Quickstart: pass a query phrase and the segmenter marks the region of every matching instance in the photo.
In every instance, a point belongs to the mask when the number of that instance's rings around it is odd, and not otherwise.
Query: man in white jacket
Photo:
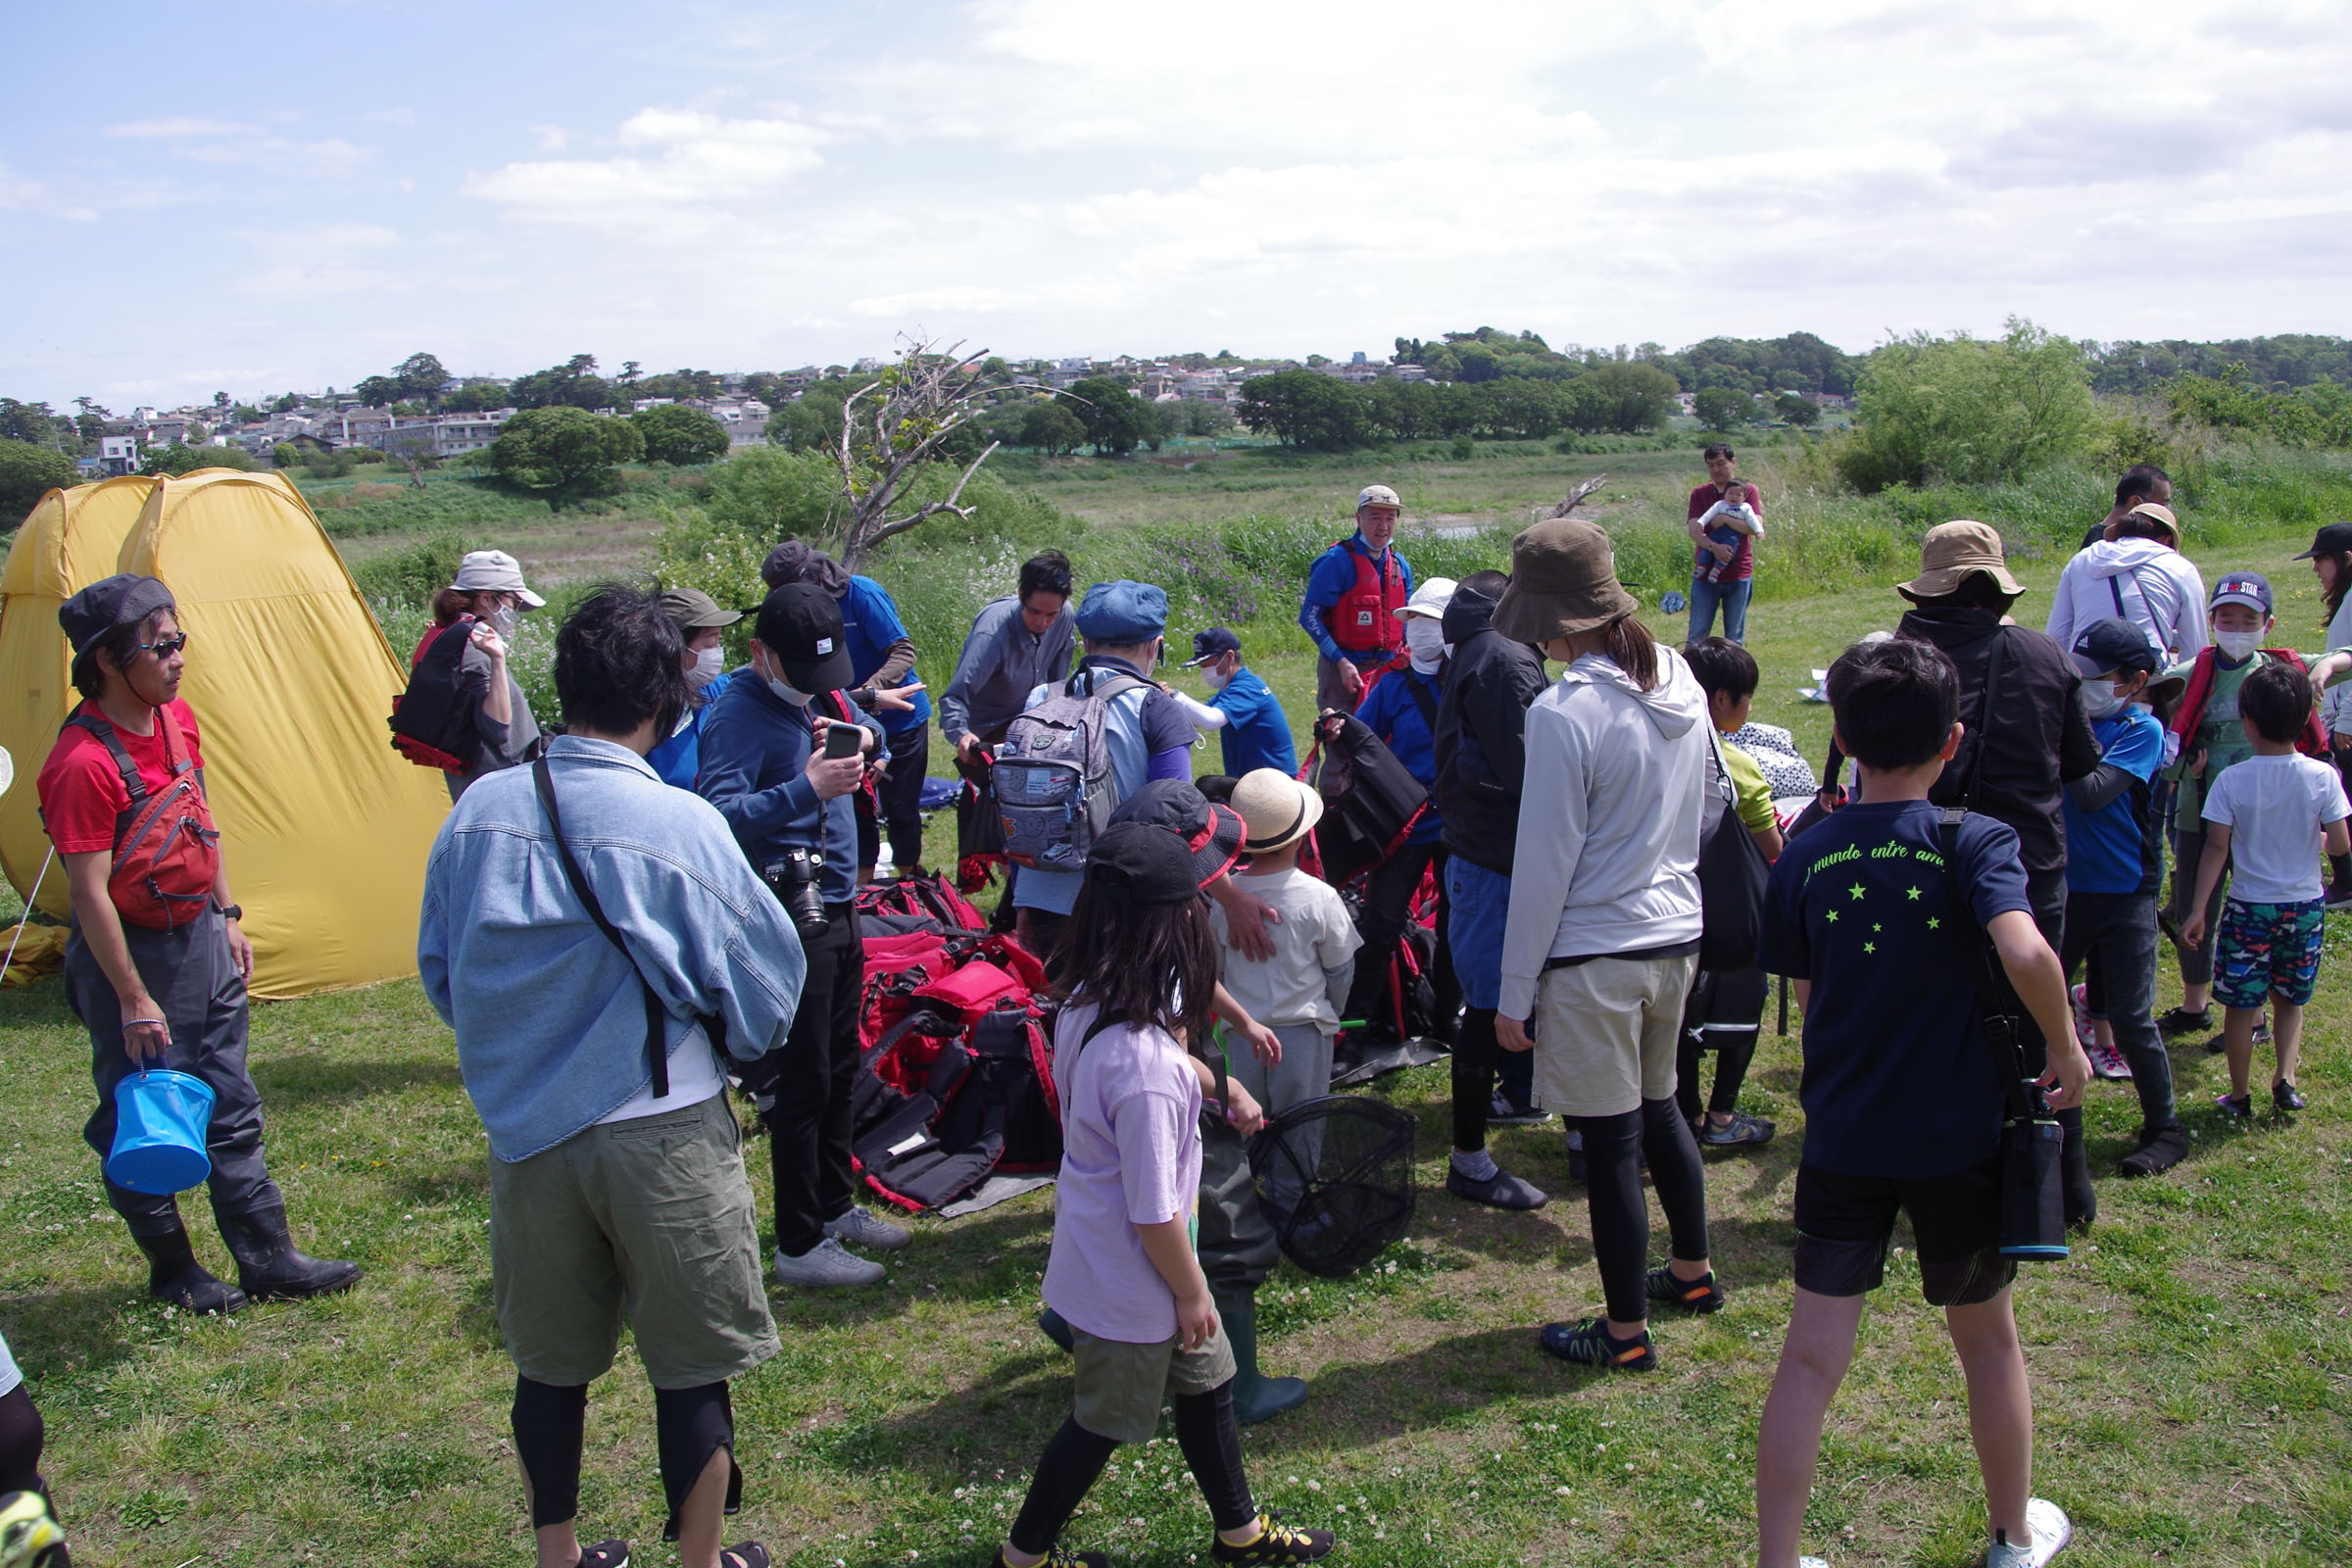
[[[1586,1364],[1642,1371],[1657,1364],[1647,1330],[1650,1303],[1708,1313],[1724,1304],[1708,1260],[1703,1173],[1693,1139],[1674,1101],[1680,1023],[1703,927],[1696,867],[1709,731],[1705,694],[1678,652],[1657,644],[1634,614],[1638,603],[1616,581],[1608,535],[1593,523],[1557,517],[1533,525],[1514,541],[1512,583],[1495,610],[1494,630],[1570,666],[1528,710],[1526,788],[1518,819],[1496,1030],[1505,1051],[1536,1050],[1537,1099],[1584,1135],[1594,1254],[1605,1292],[1606,1317],[1546,1326],[1541,1340],[1548,1352]],[[1671,1262],[1648,1269],[1648,1219],[1639,1172],[1644,1154],[1672,1235]]]
[[[2179,552],[2179,522],[2171,509],[2153,502],[2136,505],[2117,525],[2117,537],[2098,541],[2081,551],[2063,570],[2046,630],[2064,648],[2092,623],[2109,617],[2128,619],[2142,628],[2173,663],[2191,659],[2208,644],[2204,587],[2198,568]]]

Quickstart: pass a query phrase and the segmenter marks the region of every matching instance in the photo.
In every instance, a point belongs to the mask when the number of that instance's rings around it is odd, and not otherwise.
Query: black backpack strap
[[[2007,627],[1996,627],[1988,655],[1984,687],[1978,715],[1977,742],[1971,757],[1969,772],[1961,787],[1957,805],[1964,808],[1975,808],[1989,738],[1989,716],[1995,711],[2008,643]],[[1945,831],[1956,841],[1957,822],[1947,822]]]
[[[1985,1033],[2002,1072],[2011,1116],[2031,1119],[2034,1113],[2018,1034],[2014,992],[2008,984],[1989,936],[1980,924],[1966,897],[1959,868],[1959,829],[1969,814],[1962,806],[1941,808],[1938,839],[1950,903],[1964,932],[1974,932],[1974,940],[1965,944],[1970,956],[1970,975],[1984,1010]]]
[[[1410,697],[1429,730],[1434,742],[1438,724],[1438,704],[1430,694],[1418,671],[1409,668],[1404,672],[1406,688]]]
[[[116,728],[111,722],[83,707],[67,719],[67,727],[81,727],[98,739],[108,752],[120,773],[133,812],[149,792],[135,762],[122,745]]]
[[[550,821],[560,858],[570,887],[602,933],[617,948],[639,979],[644,995],[647,1020],[647,1048],[653,1098],[665,1098],[670,1094],[665,1046],[666,1009],[635,961],[618,930],[611,923],[564,839],[553,786],[549,760],[543,756],[531,763],[536,792]]]

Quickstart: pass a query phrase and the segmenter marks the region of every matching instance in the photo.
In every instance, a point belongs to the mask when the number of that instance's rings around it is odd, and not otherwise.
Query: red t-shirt
[[[104,743],[79,724],[67,725],[38,774],[37,793],[45,824],[59,854],[74,854],[113,850],[117,818],[130,804],[120,770]],[[165,758],[164,726],[160,714],[150,735],[141,736],[117,728],[117,737],[152,793],[168,788],[172,776]],[[177,721],[191,759],[202,767],[197,724],[185,703],[175,700],[166,706]]]
[[[1703,546],[1694,548],[1695,570],[1712,582],[1738,581],[1752,576],[1753,536],[1734,530],[1724,529],[1737,535],[1736,554],[1730,563],[1719,563],[1712,552]],[[1688,504],[1687,520],[1695,520],[1726,496],[1713,481],[1694,487]],[[1751,484],[1740,483],[1740,487],[1748,506],[1761,517],[1761,493]]]

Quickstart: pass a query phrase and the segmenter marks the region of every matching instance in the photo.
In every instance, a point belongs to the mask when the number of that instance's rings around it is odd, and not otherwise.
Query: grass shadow
[[[463,1093],[462,1077],[454,1060],[339,1061],[322,1054],[307,1054],[251,1062],[251,1074],[267,1107],[318,1106],[418,1090],[439,1094]]]

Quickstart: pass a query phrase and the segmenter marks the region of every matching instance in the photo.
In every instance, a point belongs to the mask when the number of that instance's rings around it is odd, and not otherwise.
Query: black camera
[[[784,850],[781,858],[763,867],[762,877],[783,906],[805,942],[824,937],[831,928],[818,886],[822,865],[821,851],[807,849]]]

